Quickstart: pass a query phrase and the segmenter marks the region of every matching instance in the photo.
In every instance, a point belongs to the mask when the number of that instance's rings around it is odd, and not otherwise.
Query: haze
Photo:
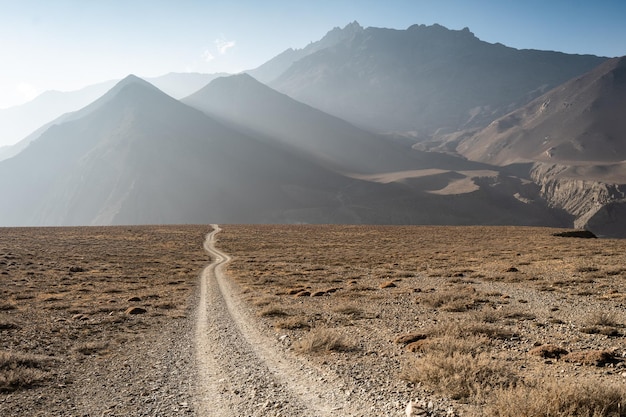
[[[626,4],[619,1],[581,2],[555,1],[547,2],[437,1],[307,1],[303,2],[275,1],[261,4],[252,1],[220,2],[187,1],[183,3],[139,0],[130,3],[122,1],[92,2],[66,0],[53,2],[37,1],[1,1],[0,27],[2,66],[0,78],[0,109],[21,104],[48,90],[70,91],[103,81],[122,78],[131,73],[144,77],[154,77],[171,72],[234,73],[257,67],[288,48],[300,48],[320,38],[332,27],[342,27],[355,19],[364,27],[372,26],[404,29],[413,24],[441,24],[451,29],[469,28],[482,40],[501,43],[517,48],[528,48],[605,56],[620,56],[626,54],[626,29],[622,20],[626,13]],[[0,146],[8,144],[0,137]]]

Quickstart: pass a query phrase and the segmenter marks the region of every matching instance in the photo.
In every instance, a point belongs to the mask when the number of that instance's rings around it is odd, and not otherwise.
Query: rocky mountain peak
[[[320,45],[328,46],[332,45],[352,39],[355,36],[363,32],[364,28],[356,21],[351,22],[343,28],[337,27],[334,28],[325,35],[319,42]]]

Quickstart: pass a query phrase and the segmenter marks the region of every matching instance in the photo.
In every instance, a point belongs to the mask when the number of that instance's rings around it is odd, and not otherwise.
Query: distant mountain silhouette
[[[354,34],[362,31],[363,29],[358,22],[354,21],[343,28],[336,27],[330,31],[320,40],[312,43],[301,49],[296,49],[290,48],[258,67],[245,72],[263,83],[269,83],[273,81],[289,68],[293,63],[309,55],[326,48],[333,47],[339,43],[349,40]]]
[[[334,201],[334,195],[324,193],[335,192],[345,185],[344,178],[281,150],[272,148],[224,126],[202,113],[175,100],[143,80],[130,75],[98,100],[74,115],[70,120],[52,126],[16,157],[0,162],[0,187],[3,191],[3,199],[0,205],[0,218],[4,225],[55,225],[153,223],[181,223],[219,221],[263,222],[277,219],[279,213],[290,210],[294,221],[298,221],[298,211],[310,193],[317,193],[315,201],[305,206],[310,218],[315,216],[316,205]],[[280,219],[290,219],[290,215],[282,215]]]
[[[152,85],[130,75],[93,103],[52,123],[19,154],[0,163],[0,186],[3,196],[0,206],[0,224],[4,226],[187,223],[298,223],[455,224],[503,224],[562,225],[567,220],[540,200],[529,201],[535,191],[520,181],[494,171],[485,174],[484,165],[466,162],[464,171],[430,169],[424,158],[414,170],[372,175],[346,176],[319,163],[319,155],[312,154],[301,144],[294,146],[251,129],[229,122],[225,124],[168,96]],[[292,104],[314,120],[330,121],[330,130],[352,132],[353,127],[306,107]],[[237,85],[241,83],[259,89],[265,99],[275,94],[245,75],[218,82]],[[431,160],[454,164],[457,160],[445,160],[433,155]],[[276,106],[268,106],[276,111],[284,98],[278,93]],[[511,190],[517,190],[524,198],[514,196]],[[375,145],[365,139],[366,146]]]
[[[270,86],[298,100],[360,126],[379,132],[395,131],[412,132],[421,137],[438,132],[449,132],[465,128],[482,126],[528,102],[554,87],[599,65],[605,58],[593,56],[570,55],[551,51],[520,50],[479,40],[466,28],[462,30],[451,30],[439,25],[414,25],[405,30],[386,29],[370,27],[364,29],[352,23],[342,30],[336,29],[328,34],[335,40],[324,47],[315,43],[300,51],[286,52],[275,59],[283,66],[290,62],[290,66],[270,82]]]
[[[471,159],[499,165],[528,161],[565,164],[583,162],[597,163],[620,162],[626,160],[626,71],[626,57],[610,59],[589,72],[554,89],[525,106],[493,122],[487,127],[461,142],[456,150]]]
[[[247,74],[219,78],[203,74],[169,74],[149,82],[134,76],[72,94],[46,94],[24,106],[0,113],[0,135],[12,128],[3,117],[31,121],[29,132],[16,146],[0,149],[0,226],[190,223],[496,224],[580,227],[602,236],[626,236],[626,148],[621,110],[626,108],[626,60],[509,48],[480,41],[468,29],[450,30],[438,25],[415,25],[405,30],[363,28],[355,21],[343,29],[334,28],[324,38],[301,49],[287,51]],[[44,123],[29,117],[36,109],[49,118]],[[65,111],[71,100],[74,111]],[[270,83],[269,87],[248,74]]]
[[[16,144],[33,133],[43,125],[51,122],[58,117],[66,113],[78,110],[92,102],[104,94],[120,80],[112,80],[88,86],[78,90],[66,92],[54,91],[46,91],[34,99],[24,104],[0,110],[0,138],[18,145],[0,149],[0,160],[8,158],[20,152],[31,140],[26,140],[20,144]],[[209,82],[217,77],[227,75],[222,73],[212,74],[184,73],[171,73],[159,77],[149,78],[147,80],[169,95],[175,98],[182,98],[205,86]]]

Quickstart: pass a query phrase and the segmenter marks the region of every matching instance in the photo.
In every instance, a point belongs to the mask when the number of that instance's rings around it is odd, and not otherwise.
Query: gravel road
[[[280,342],[263,335],[259,332],[253,318],[233,295],[235,291],[224,275],[225,266],[230,260],[229,256],[215,248],[215,237],[220,229],[214,225],[214,231],[207,236],[205,248],[214,261],[202,273],[199,304],[196,319],[196,360],[198,365],[197,410],[200,416],[351,416],[362,415],[364,410],[370,410],[370,405],[352,398],[347,402],[345,393],[347,388],[336,376],[331,375],[282,349]]]

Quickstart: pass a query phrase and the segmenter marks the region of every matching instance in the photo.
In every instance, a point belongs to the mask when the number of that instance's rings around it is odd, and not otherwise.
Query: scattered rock
[[[519,272],[519,269],[515,267],[511,267],[507,269],[506,268],[505,272],[509,272],[510,273],[515,272]]]
[[[134,315],[143,314],[147,313],[147,310],[143,308],[139,307],[131,307],[126,310],[125,309],[125,314],[130,315]]]
[[[82,267],[77,266],[73,266],[69,268],[69,271],[73,273],[83,272],[86,270]]]
[[[576,230],[574,231],[568,231],[556,233],[553,234],[553,236],[560,237],[583,238],[597,238],[597,236],[593,233],[587,230]]]
[[[428,414],[428,410],[419,406],[418,403],[415,402],[411,400],[407,405],[406,410],[405,408],[406,416],[408,417],[412,417],[427,416]]]
[[[393,288],[398,286],[392,281],[388,281],[383,283],[380,286],[381,289],[388,288]]]
[[[140,302],[141,300],[141,298],[137,296],[135,296],[130,298],[126,301],[133,302]]]
[[[296,294],[295,293],[295,297],[306,297],[311,296],[311,292],[309,291],[303,290],[305,291],[301,291]]]
[[[316,297],[325,295],[327,293],[324,291],[316,291],[310,294],[311,297]]]

